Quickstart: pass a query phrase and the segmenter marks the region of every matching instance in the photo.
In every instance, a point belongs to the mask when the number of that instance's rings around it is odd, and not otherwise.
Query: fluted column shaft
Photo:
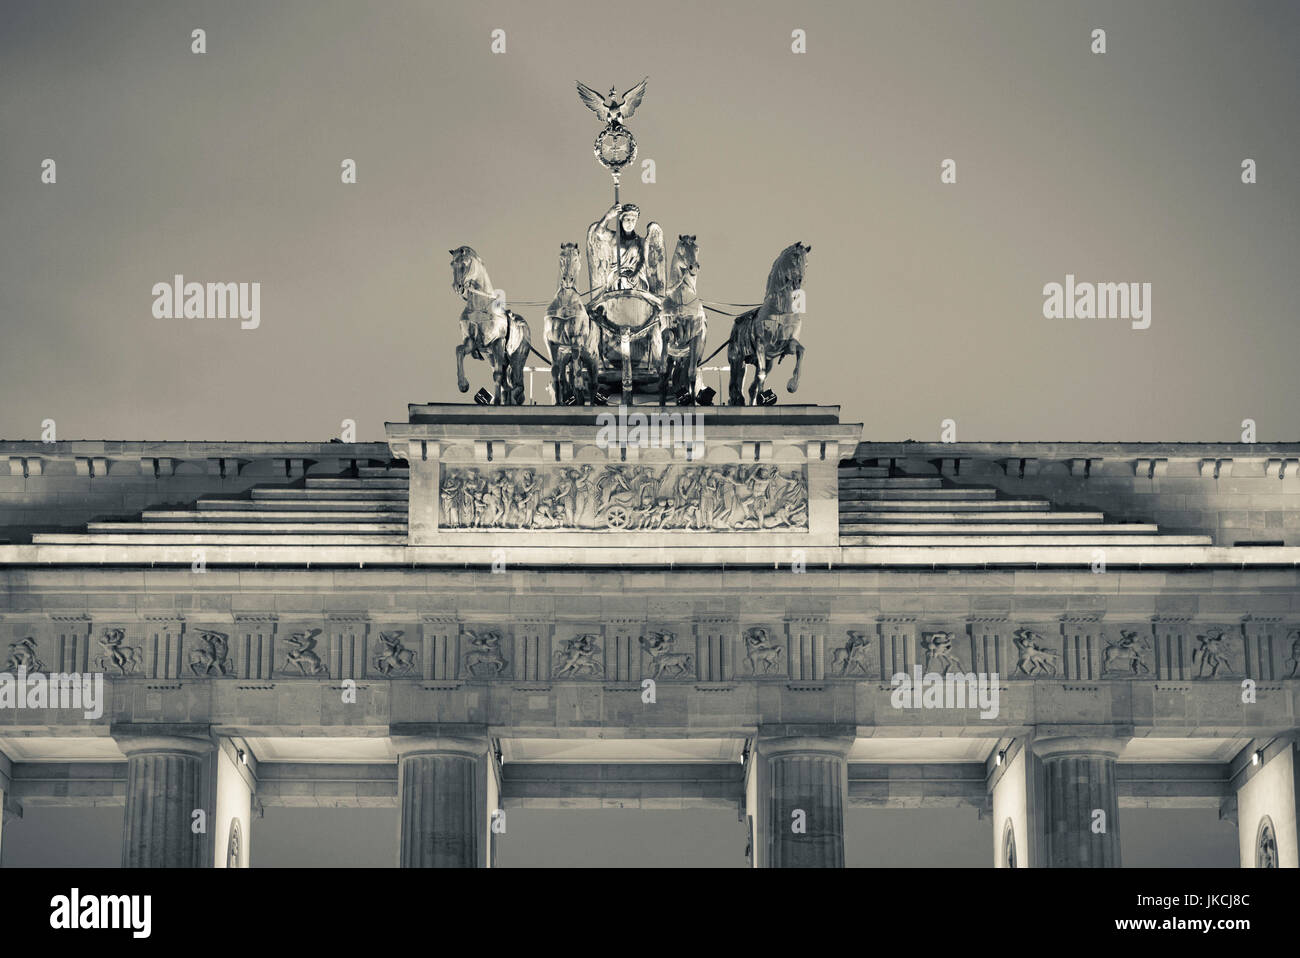
[[[1044,818],[1045,866],[1058,868],[1121,867],[1116,760],[1124,742],[1119,739],[1070,737],[1036,740],[1032,748],[1043,764],[1044,792],[1041,799]]]
[[[842,736],[778,736],[760,734],[756,750],[760,776],[759,785],[763,819],[760,840],[765,843],[760,865],[779,868],[844,868],[844,808],[847,785],[847,754],[853,739]]]
[[[207,866],[210,840],[206,827],[196,835],[194,829],[196,810],[212,813],[206,798],[209,779],[208,764],[216,745],[209,739],[174,736],[142,736],[118,740],[127,758],[128,767],[122,862],[123,868],[193,868]]]
[[[399,798],[400,802],[399,865],[404,868],[475,868],[485,864],[486,827],[486,767],[489,745],[487,736],[394,737],[393,742],[399,753]]]

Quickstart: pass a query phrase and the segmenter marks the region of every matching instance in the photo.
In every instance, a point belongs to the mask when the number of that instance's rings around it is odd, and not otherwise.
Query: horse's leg
[[[457,346],[455,350],[457,370],[457,380],[458,390],[463,393],[468,391],[469,384],[464,372],[463,365],[464,357],[471,347],[468,337],[463,343]]]
[[[491,352],[489,356],[493,370],[494,386],[494,405],[501,405],[503,401],[503,392],[506,376],[505,336],[504,334],[491,345]]]
[[[565,398],[563,382],[563,376],[565,365],[564,359],[559,348],[552,342],[549,347],[552,358],[552,384],[556,405],[563,405]]]
[[[598,367],[597,360],[594,350],[583,351],[581,359],[586,369],[586,385],[581,398],[582,405],[594,405],[597,386]]]
[[[787,384],[787,390],[790,394],[796,392],[798,387],[801,369],[801,364],[804,353],[804,349],[800,343],[796,340],[792,339],[790,342],[790,347],[794,353],[796,362],[792,376]]]
[[[526,391],[524,383],[524,369],[528,356],[529,349],[525,342],[511,360],[513,404],[523,406],[526,401]]]
[[[753,361],[755,368],[755,377],[749,389],[750,405],[756,404],[758,395],[762,392],[767,372],[771,368],[766,358],[763,346],[759,345],[756,349]]]
[[[733,328],[731,339],[731,343],[728,348],[729,381],[728,398],[729,406],[744,406],[743,390],[745,371],[745,362],[742,351],[737,341],[739,330]]]

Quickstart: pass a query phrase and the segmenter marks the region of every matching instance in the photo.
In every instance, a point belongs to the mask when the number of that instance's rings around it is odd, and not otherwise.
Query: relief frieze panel
[[[808,529],[808,480],[804,466],[671,463],[651,465],[623,463],[600,466],[589,464],[553,468],[443,465],[441,473],[439,527],[445,529],[488,530],[500,529],[576,531],[784,531]]]

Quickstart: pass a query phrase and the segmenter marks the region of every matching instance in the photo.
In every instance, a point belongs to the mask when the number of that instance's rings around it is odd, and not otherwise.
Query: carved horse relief
[[[651,632],[638,638],[638,642],[650,657],[653,677],[657,679],[670,677],[683,678],[695,674],[694,655],[690,653],[672,651],[677,636],[670,632]]]
[[[456,347],[457,385],[462,394],[470,387],[464,372],[463,361],[466,354],[476,359],[487,359],[492,368],[495,389],[494,404],[523,405],[525,396],[523,370],[531,343],[531,331],[525,319],[507,308],[492,284],[482,260],[470,246],[462,246],[450,251],[453,276],[452,289],[466,301],[460,317],[462,343]]]

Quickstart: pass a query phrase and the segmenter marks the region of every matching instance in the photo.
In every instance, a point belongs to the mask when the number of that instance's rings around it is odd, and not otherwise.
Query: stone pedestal
[[[1105,736],[1067,736],[1035,739],[1032,749],[1042,762],[1042,790],[1039,796],[1039,812],[1042,820],[1044,845],[1040,859],[1044,867],[1121,867],[1116,760],[1124,744],[1124,738]]]
[[[216,746],[210,738],[198,735],[115,729],[114,736],[126,757],[128,766],[126,804],[123,832],[122,867],[157,868],[205,867],[211,864],[211,840],[208,831],[212,809],[209,800],[211,762]],[[197,834],[194,829],[196,809],[204,812],[204,829]]]
[[[756,777],[750,794],[756,829],[754,863],[755,867],[844,867],[844,808],[847,792],[847,757],[854,738],[851,731],[835,729],[799,730],[763,729],[756,740],[753,773]]]
[[[489,740],[485,730],[455,733],[395,734],[391,738],[399,757],[398,799],[400,807],[399,866],[405,868],[463,868],[486,867],[489,863],[488,812]]]

